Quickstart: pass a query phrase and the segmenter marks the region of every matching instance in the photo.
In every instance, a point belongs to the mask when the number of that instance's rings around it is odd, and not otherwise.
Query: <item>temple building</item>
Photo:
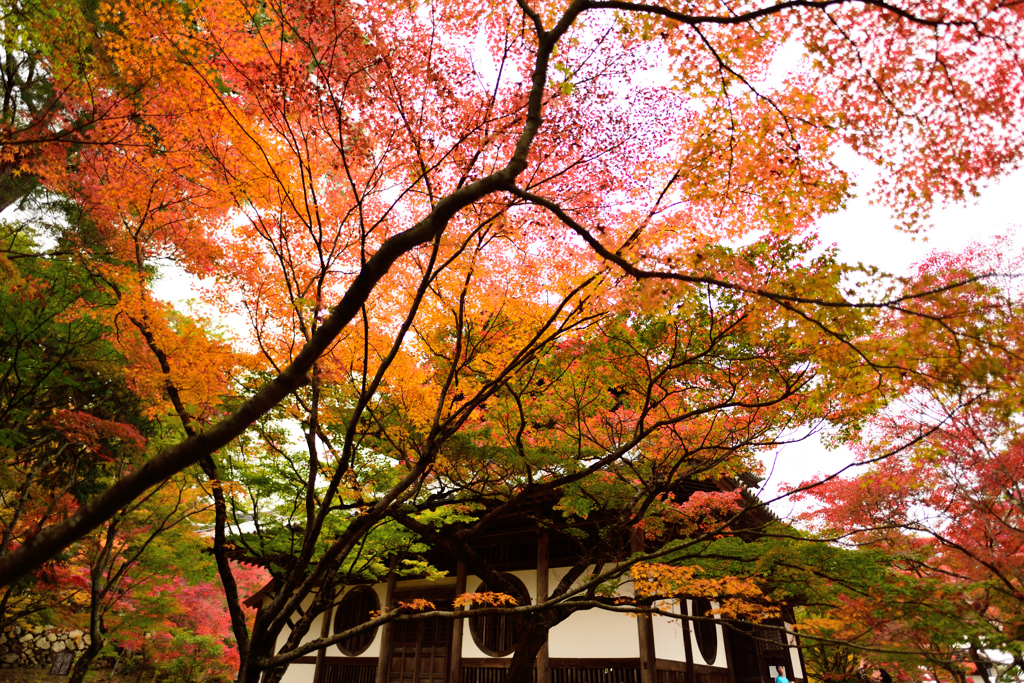
[[[658,602],[657,608],[680,616],[638,615],[593,608],[575,612],[551,629],[534,667],[534,683],[773,683],[779,666],[791,682],[803,683],[806,677],[798,641],[792,633],[792,616],[756,624],[727,624],[712,613],[716,605],[704,598],[681,598]],[[516,641],[517,620],[529,616],[491,615],[456,619],[433,619],[397,622],[349,638],[325,649],[319,657],[310,655],[290,664],[282,683],[503,683]],[[511,579],[531,601],[543,600],[579,559],[579,543],[567,535],[529,525],[521,515],[497,525],[473,543],[473,550],[493,568]],[[428,599],[439,610],[450,610],[457,594],[486,592],[488,587],[461,564],[437,552],[426,558],[433,566],[449,570],[448,577],[438,580],[390,578],[388,582],[346,586],[333,605],[328,633],[338,633],[368,620],[386,605]],[[323,629],[323,614],[312,625],[305,640],[317,638]],[[637,550],[638,541],[635,536],[625,542],[624,553]],[[619,591],[629,595],[632,587],[625,582]],[[248,603],[257,607],[261,598],[257,593]]]

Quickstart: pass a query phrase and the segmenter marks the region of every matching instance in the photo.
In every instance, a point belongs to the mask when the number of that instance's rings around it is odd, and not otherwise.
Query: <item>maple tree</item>
[[[843,595],[841,611],[862,631],[856,639],[885,647],[896,654],[903,649],[923,655],[923,660],[955,680],[962,680],[972,666],[988,681],[991,652],[1012,659],[1007,673],[1024,668],[1024,628],[1020,619],[1024,609],[1024,541],[1022,475],[1019,384],[1020,362],[1019,302],[1012,282],[1003,282],[1002,290],[977,299],[976,306],[985,309],[990,338],[1008,351],[996,364],[979,357],[965,360],[970,373],[908,395],[890,409],[873,417],[864,430],[853,435],[859,464],[843,476],[805,483],[807,497],[819,504],[803,518],[825,535],[857,547],[881,549],[896,559],[885,583],[860,596]],[[922,277],[931,277],[950,262],[961,269],[985,260],[1002,272],[1015,269],[1010,258],[993,254],[999,247],[975,248],[960,257],[937,254],[920,266]]]
[[[183,681],[229,679],[236,673],[239,663],[237,650],[234,646],[224,594],[209,560],[203,561],[203,552],[182,552],[182,548],[160,542],[159,562],[143,559],[149,565],[150,579],[133,591],[126,610],[118,614],[117,624],[108,631],[108,642],[125,658],[124,669],[135,668],[141,677],[151,671],[173,680]],[[232,568],[243,591],[256,592],[266,581],[266,572],[258,567],[237,565]],[[203,539],[193,537],[188,545],[198,550]]]
[[[4,0],[0,5],[3,22],[0,28],[0,160],[0,210],[27,201],[38,187],[39,176],[30,168],[50,144],[82,140],[73,136],[100,121],[114,118],[123,119],[123,112],[112,104],[130,101],[137,93],[129,87],[121,88],[114,73],[108,71],[103,96],[70,99],[66,96],[85,85],[85,79],[102,71],[109,61],[105,60],[100,32],[93,30],[96,3],[78,0]],[[114,126],[112,135],[104,140],[105,145],[124,142]]]
[[[94,660],[107,645],[109,634],[115,634],[117,639],[125,639],[125,616],[137,620],[139,609],[133,604],[142,599],[147,584],[184,569],[180,565],[181,559],[197,557],[206,543],[191,529],[181,529],[198,523],[200,514],[208,508],[186,481],[177,481],[158,488],[138,499],[111,519],[98,533],[91,535],[76,545],[79,569],[88,583],[87,626],[91,638],[87,648],[77,657],[69,681],[81,683]],[[194,546],[191,553],[183,546],[190,543]],[[132,461],[125,459],[121,465],[130,466]],[[167,550],[173,545],[173,553]]]
[[[3,242],[0,248],[0,344],[5,349],[0,359],[0,422],[0,477],[2,481],[0,516],[0,554],[7,554],[49,521],[66,517],[80,500],[87,498],[109,479],[109,465],[127,457],[126,463],[136,458],[152,426],[142,417],[140,406],[123,373],[123,360],[107,337],[109,330],[96,314],[111,302],[90,285],[87,272],[54,248],[50,254],[40,250],[35,233],[27,225],[14,223],[0,227]],[[87,584],[75,581],[66,556],[56,558],[27,580],[6,585],[0,603],[0,621],[6,624],[81,597]]]
[[[49,520],[66,516],[105,484],[144,460],[149,438],[158,443],[178,434],[159,423],[144,400],[145,394],[126,377],[127,360],[117,347],[127,348],[117,334],[118,301],[108,287],[98,286],[92,277],[99,262],[83,263],[61,233],[69,228],[14,222],[0,225],[0,311],[2,413],[0,475],[0,554],[11,552]],[[157,644],[172,634],[190,634],[207,654],[194,659],[196,666],[208,666],[212,657],[224,676],[237,669],[237,654],[221,643],[230,633],[223,594],[198,568],[213,564],[202,554],[207,539],[196,531],[208,498],[183,476],[154,489],[123,508],[99,530],[85,537],[30,575],[4,587],[0,603],[0,623],[11,624],[58,620],[85,628],[92,640],[76,660],[71,679],[81,681],[94,659],[112,644],[133,652],[145,644],[159,661],[187,644]],[[190,594],[202,589],[214,594],[213,604],[189,607]],[[261,573],[246,569],[240,572],[249,591],[256,591]],[[48,237],[57,241],[45,250],[39,243]]]
[[[798,618],[804,657],[808,674],[817,680],[838,681],[858,681],[858,669],[884,669],[897,680],[916,680],[925,674],[937,680],[966,682],[968,673],[987,673],[986,669],[970,669],[988,658],[979,651],[970,652],[966,640],[982,638],[987,629],[979,627],[964,610],[959,587],[933,577],[907,571],[907,553],[875,547],[868,558],[862,557],[865,549],[844,551],[857,558],[845,565],[854,569],[854,576],[833,574],[822,581]]]
[[[856,477],[828,482],[813,494],[829,507],[816,516],[824,534],[841,534],[857,545],[883,548],[900,560],[894,569],[905,588],[895,593],[881,589],[842,606],[843,614],[861,614],[855,621],[863,628],[862,642],[882,643],[896,651],[908,646],[957,679],[970,665],[986,671],[991,651],[1010,656],[1014,667],[1021,668],[1021,630],[1019,469],[1013,413],[996,416],[973,406],[940,419],[944,424],[926,439],[920,441],[921,417],[908,415],[888,426],[889,449],[899,442],[916,441]]]
[[[1005,350],[986,340],[977,273],[951,269],[945,279],[894,279],[814,251],[813,224],[851,195],[849,180],[831,159],[837,145],[848,144],[888,171],[882,198],[912,225],[940,198],[961,198],[1017,161],[1021,144],[1020,16],[1013,3],[829,2],[647,4],[613,0],[536,3],[135,2],[120,0],[54,19],[54,35],[97,36],[101,50],[39,52],[41,73],[62,86],[47,130],[65,130],[20,163],[50,190],[71,197],[89,221],[67,239],[108,298],[131,388],[154,416],[177,421],[185,434],[0,557],[0,581],[10,582],[102,525],[152,487],[197,463],[208,477],[217,519],[214,546],[240,657],[240,681],[280,675],[281,666],[319,645],[297,643],[328,604],[330,582],[361,572],[387,571],[372,559],[425,542],[447,548],[503,593],[513,592],[468,546],[490,515],[554,494],[570,519],[602,514],[643,530],[651,546],[632,560],[663,564],[651,594],[674,591],[671,568],[699,551],[700,536],[686,547],[671,546],[664,519],[703,534],[723,532],[737,509],[730,493],[672,501],[672,487],[685,479],[739,477],[792,427],[823,419],[849,429],[897,395],[972,372],[965,359],[1001,358]],[[269,522],[248,547],[269,559],[278,590],[250,629],[240,606],[226,540],[231,507]],[[154,268],[169,261],[202,281],[207,304],[239,326],[218,336],[202,321],[178,317],[154,295]],[[550,604],[493,609],[539,611],[531,644],[569,608],[601,604],[599,586],[632,570],[627,562],[593,578],[582,588],[556,587]],[[300,603],[314,600],[279,651],[276,640]],[[517,649],[510,680],[526,673],[534,645]],[[781,75],[776,56],[795,45],[804,59]],[[77,114],[103,112],[77,127]]]

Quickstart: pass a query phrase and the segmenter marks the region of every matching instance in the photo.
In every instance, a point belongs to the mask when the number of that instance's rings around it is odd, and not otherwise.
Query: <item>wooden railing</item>
[[[332,664],[326,664],[322,683],[374,683],[377,668],[375,664],[366,665],[366,664],[351,665],[347,664]]]

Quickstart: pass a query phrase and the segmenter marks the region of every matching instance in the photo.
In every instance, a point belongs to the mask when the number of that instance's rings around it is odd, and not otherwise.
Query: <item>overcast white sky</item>
[[[1023,248],[1020,212],[1021,198],[1024,193],[1024,170],[1019,170],[984,189],[980,197],[965,204],[946,206],[934,213],[932,229],[915,236],[895,230],[893,217],[885,208],[871,204],[865,196],[878,179],[877,170],[852,154],[839,160],[846,169],[857,174],[857,196],[842,213],[828,217],[820,223],[819,234],[823,242],[838,244],[843,261],[871,264],[897,275],[909,273],[912,265],[934,250],[961,251],[973,242],[991,240],[994,236],[1017,233],[1016,248]],[[852,460],[846,451],[828,452],[815,437],[803,442],[782,447],[764,460],[770,474],[764,485],[762,497],[766,501],[774,495],[780,483],[798,483],[820,473],[834,472]],[[775,512],[786,518],[793,512],[793,504],[784,501],[772,505]]]

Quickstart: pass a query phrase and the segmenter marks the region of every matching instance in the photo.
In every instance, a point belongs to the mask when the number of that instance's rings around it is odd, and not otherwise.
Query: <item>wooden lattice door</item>
[[[392,654],[389,666],[389,683],[445,683],[448,669],[448,660],[451,644],[452,621],[448,620],[429,619],[429,620],[395,623],[392,635]]]
[[[736,629],[728,633],[728,645],[731,649],[731,661],[733,669],[735,683],[766,683],[763,674],[762,656],[757,643],[752,636],[753,628],[748,625],[737,625]]]

